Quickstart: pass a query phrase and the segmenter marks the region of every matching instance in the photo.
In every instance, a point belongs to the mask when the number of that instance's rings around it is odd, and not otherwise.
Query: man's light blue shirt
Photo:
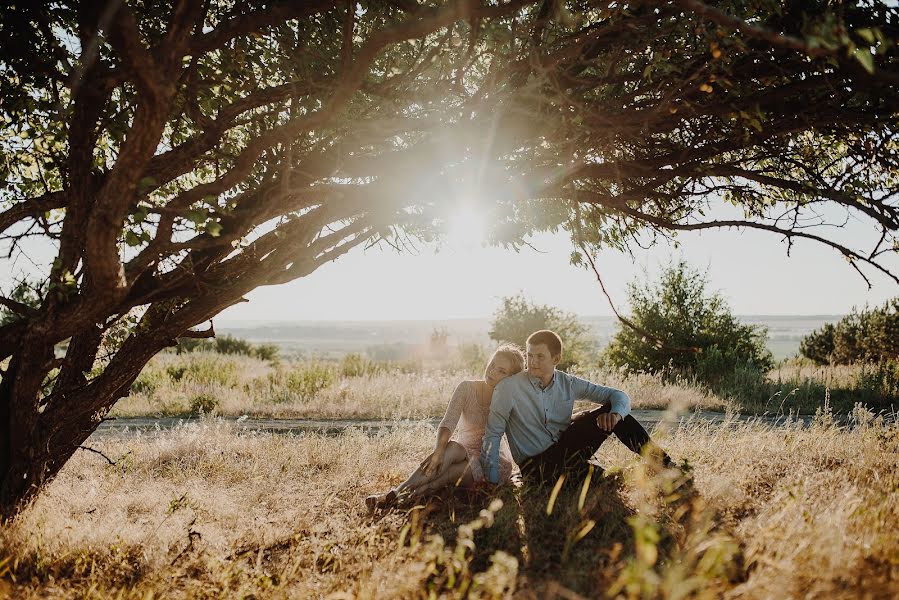
[[[501,437],[505,432],[515,462],[519,464],[526,459],[541,453],[558,441],[561,434],[570,424],[575,400],[584,399],[603,404],[611,402],[611,411],[625,417],[630,413],[630,399],[622,390],[598,385],[584,379],[556,370],[550,383],[545,389],[541,388],[540,379],[530,377],[526,371],[504,378],[494,389],[482,446],[481,461],[484,474],[491,483],[497,483],[499,475],[499,454]]]

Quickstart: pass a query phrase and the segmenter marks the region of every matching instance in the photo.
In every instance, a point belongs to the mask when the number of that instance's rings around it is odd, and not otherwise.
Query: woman
[[[406,481],[385,493],[373,495],[366,498],[366,504],[370,510],[390,506],[399,499],[416,498],[443,488],[449,485],[470,486],[485,479],[480,464],[480,452],[493,390],[497,383],[506,377],[522,371],[524,367],[523,353],[516,345],[502,344],[494,353],[487,365],[482,380],[463,381],[456,388],[438,429],[435,449]],[[513,463],[507,443],[503,437],[500,453],[500,482],[508,481],[511,475]]]

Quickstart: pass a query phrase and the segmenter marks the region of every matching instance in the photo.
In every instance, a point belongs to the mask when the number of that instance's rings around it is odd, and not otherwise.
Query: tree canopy
[[[259,287],[305,276],[357,246],[380,243],[402,246],[434,235],[462,201],[471,202],[495,224],[490,240],[516,248],[535,230],[565,228],[584,253],[602,247],[627,249],[656,235],[721,227],[761,228],[789,241],[806,237],[838,250],[863,277],[876,270],[897,282],[897,142],[899,10],[878,2],[732,0],[710,3],[692,0],[629,3],[549,0],[344,1],[180,0],[172,2],[7,2],[0,9],[0,173],[0,237],[7,266],[24,257],[34,262],[29,289],[2,294],[0,416],[0,512],[8,516],[64,464],[155,353],[184,335],[213,335],[189,331]],[[870,247],[848,247],[825,225],[858,218],[871,227]],[[49,259],[34,250],[36,240],[52,250]],[[66,355],[57,357],[53,348],[67,340]]]

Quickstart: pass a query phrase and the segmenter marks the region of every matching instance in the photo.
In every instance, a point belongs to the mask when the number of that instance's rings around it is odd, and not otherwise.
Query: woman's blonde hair
[[[525,362],[524,354],[520,347],[512,343],[505,342],[499,345],[491,357],[487,364],[497,356],[501,356],[507,358],[510,362],[512,366],[512,370],[511,375],[521,372],[524,368]]]

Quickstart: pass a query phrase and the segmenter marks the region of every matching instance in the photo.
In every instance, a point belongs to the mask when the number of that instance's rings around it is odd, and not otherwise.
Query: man
[[[566,471],[583,472],[589,466],[587,462],[612,432],[631,450],[638,453],[649,443],[652,451],[658,452],[665,466],[671,464],[670,457],[653,445],[646,430],[630,415],[630,399],[623,391],[598,385],[556,369],[562,358],[562,341],[556,333],[543,329],[532,334],[527,341],[527,370],[500,381],[494,390],[481,453],[482,466],[486,479],[492,483],[497,483],[500,440],[505,432],[514,459],[519,466],[524,478],[534,482],[554,482]],[[586,399],[602,405],[597,408],[579,413],[572,419],[573,404],[576,399]]]

